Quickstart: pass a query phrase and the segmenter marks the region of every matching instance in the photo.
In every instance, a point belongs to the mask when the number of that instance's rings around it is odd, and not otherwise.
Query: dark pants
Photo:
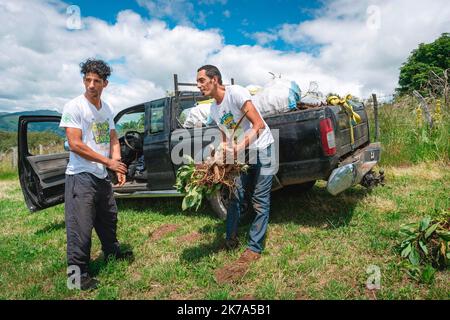
[[[89,173],[80,173],[73,175],[66,175],[65,184],[65,218],[67,237],[67,258],[68,266],[76,266],[80,267],[81,274],[87,272],[90,259],[92,229],[94,228],[101,242],[104,255],[115,254],[119,253],[119,243],[116,237],[117,223],[117,208],[113,193],[110,178],[100,179]]]

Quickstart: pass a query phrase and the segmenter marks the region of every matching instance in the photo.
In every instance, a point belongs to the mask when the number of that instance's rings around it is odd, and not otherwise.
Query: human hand
[[[119,160],[111,159],[110,158],[106,167],[118,174],[123,174],[123,175],[127,173],[127,167],[124,163]]]
[[[126,181],[126,176],[125,174],[117,173],[118,184],[117,182],[116,186],[120,187],[124,185]]]
[[[230,144],[224,144],[223,155],[224,158],[226,163],[229,164],[234,164],[235,161],[237,157],[238,151],[238,145],[234,143]]]

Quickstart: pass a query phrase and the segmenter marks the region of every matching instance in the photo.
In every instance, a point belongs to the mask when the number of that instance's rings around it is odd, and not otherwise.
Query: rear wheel
[[[208,199],[210,203],[211,207],[217,216],[222,220],[226,220],[227,216],[227,211],[229,203],[230,195],[228,188],[223,188],[213,196],[209,197]],[[241,203],[240,220],[244,221],[251,220],[254,214],[253,207],[251,201],[251,194],[247,191],[245,195],[245,200]]]
[[[221,190],[208,198],[211,207],[218,218],[222,220],[226,220],[227,214],[228,203],[229,199],[228,190],[225,188],[221,188]]]

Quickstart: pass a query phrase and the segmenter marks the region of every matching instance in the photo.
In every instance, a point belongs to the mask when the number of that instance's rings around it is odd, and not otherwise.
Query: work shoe
[[[93,290],[98,288],[99,282],[97,279],[93,278],[87,273],[83,273],[80,278],[80,289],[83,291]]]
[[[247,263],[248,262],[252,262],[257,260],[260,259],[261,255],[262,254],[253,251],[247,248],[242,254],[238,260],[237,259],[237,263],[241,263],[243,262]]]
[[[225,242],[225,248],[230,251],[235,249],[239,247],[240,245],[239,239],[237,238],[233,238],[229,239],[226,239]]]

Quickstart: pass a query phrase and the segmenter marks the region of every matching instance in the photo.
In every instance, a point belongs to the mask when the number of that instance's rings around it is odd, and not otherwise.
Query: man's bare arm
[[[236,147],[235,153],[241,151],[245,149],[254,141],[258,138],[260,130],[265,129],[265,125],[263,120],[253,104],[249,99],[244,104],[241,110],[245,115],[252,125],[252,128],[245,133],[244,138]]]
[[[116,130],[112,129],[111,131],[110,129],[110,154],[112,159],[114,160],[121,161],[121,157],[120,144],[119,139],[118,139]],[[116,171],[118,182],[117,184],[119,187],[124,185],[126,181],[126,175],[122,173]]]
[[[81,129],[73,128],[66,128],[66,134],[71,151],[90,161],[98,162],[104,165],[108,168],[116,172],[124,174],[128,171],[127,170],[126,165],[118,160],[108,158],[101,155],[96,152],[87,146],[82,140],[82,133]],[[120,153],[120,147],[119,150]]]
[[[121,160],[121,157],[120,144],[118,139],[116,130],[112,129],[111,131],[110,129],[110,150],[111,158],[115,160]]]

